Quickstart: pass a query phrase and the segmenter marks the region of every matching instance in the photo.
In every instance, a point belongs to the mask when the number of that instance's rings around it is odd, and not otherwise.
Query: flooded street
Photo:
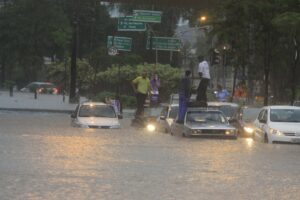
[[[185,199],[189,200],[208,199],[299,199],[300,193],[300,145],[263,144],[244,138],[233,140],[190,138],[184,138],[156,132],[147,132],[141,129],[136,129],[129,126],[130,119],[121,119],[122,128],[118,130],[92,129],[75,128],[70,126],[70,116],[66,114],[13,112],[0,112],[0,200],[48,199],[53,200],[68,199],[72,200],[77,199],[87,200],[92,199],[125,200],[158,200]]]

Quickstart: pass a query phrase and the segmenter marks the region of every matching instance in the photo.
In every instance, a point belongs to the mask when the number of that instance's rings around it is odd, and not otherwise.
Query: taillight
[[[53,94],[57,94],[58,93],[58,89],[57,88],[53,88]]]

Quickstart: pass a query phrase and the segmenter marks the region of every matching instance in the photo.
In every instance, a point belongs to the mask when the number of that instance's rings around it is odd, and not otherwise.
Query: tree
[[[289,38],[288,41],[288,45],[290,49],[294,49],[294,52],[292,52],[291,60],[293,60],[293,64],[291,64],[291,73],[290,73],[292,77],[291,80],[291,89],[292,93],[290,99],[292,105],[295,100],[296,96],[296,85],[297,69],[299,57],[299,45],[300,37],[299,39],[300,29],[300,13],[296,12],[285,12],[281,14],[280,14],[274,18],[272,22],[274,25],[276,27],[284,34]]]
[[[43,65],[43,61],[44,56],[49,56],[53,57],[55,55],[60,56],[60,53],[64,51],[68,38],[67,38],[69,27],[61,8],[59,7],[50,0],[16,0],[11,4],[6,6],[1,10],[0,23],[1,30],[0,35],[0,51],[2,63],[2,77],[8,76],[8,79],[16,79],[19,75],[20,79],[16,81],[30,81],[38,79],[38,72]],[[18,71],[21,75],[16,74]]]

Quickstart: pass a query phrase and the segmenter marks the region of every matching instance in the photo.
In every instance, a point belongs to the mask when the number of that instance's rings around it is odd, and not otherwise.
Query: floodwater
[[[63,199],[78,200],[100,199],[115,200],[169,200],[178,199],[182,200],[245,199],[300,199],[300,145],[263,144],[242,137],[236,140],[184,138],[156,132],[148,132],[142,129],[136,129],[129,126],[130,119],[121,119],[122,129],[116,130],[83,129],[70,127],[70,118],[67,114],[16,112],[0,112],[0,200],[59,200]]]

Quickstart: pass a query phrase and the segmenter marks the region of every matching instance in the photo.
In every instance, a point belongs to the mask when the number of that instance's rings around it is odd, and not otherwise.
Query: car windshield
[[[256,118],[258,115],[260,111],[260,109],[258,108],[246,108],[243,110],[243,114],[242,119],[244,122],[253,122]]]
[[[186,122],[189,123],[204,123],[223,124],[227,123],[226,119],[220,112],[214,111],[206,112],[208,111],[191,111],[187,113]]]
[[[238,108],[239,107],[235,107],[228,105],[222,105],[220,106],[209,106],[210,108],[214,108],[219,110],[223,112],[223,114],[227,117],[233,117],[233,115],[237,112]]]
[[[175,119],[178,113],[179,107],[175,106],[176,107],[171,107],[170,113],[169,114],[169,118],[174,119]]]
[[[82,105],[80,108],[79,113],[79,117],[100,117],[115,118],[116,116],[115,112],[113,108],[113,107],[105,105]]]
[[[296,122],[300,123],[300,109],[271,109],[270,114],[270,120],[273,122]]]

